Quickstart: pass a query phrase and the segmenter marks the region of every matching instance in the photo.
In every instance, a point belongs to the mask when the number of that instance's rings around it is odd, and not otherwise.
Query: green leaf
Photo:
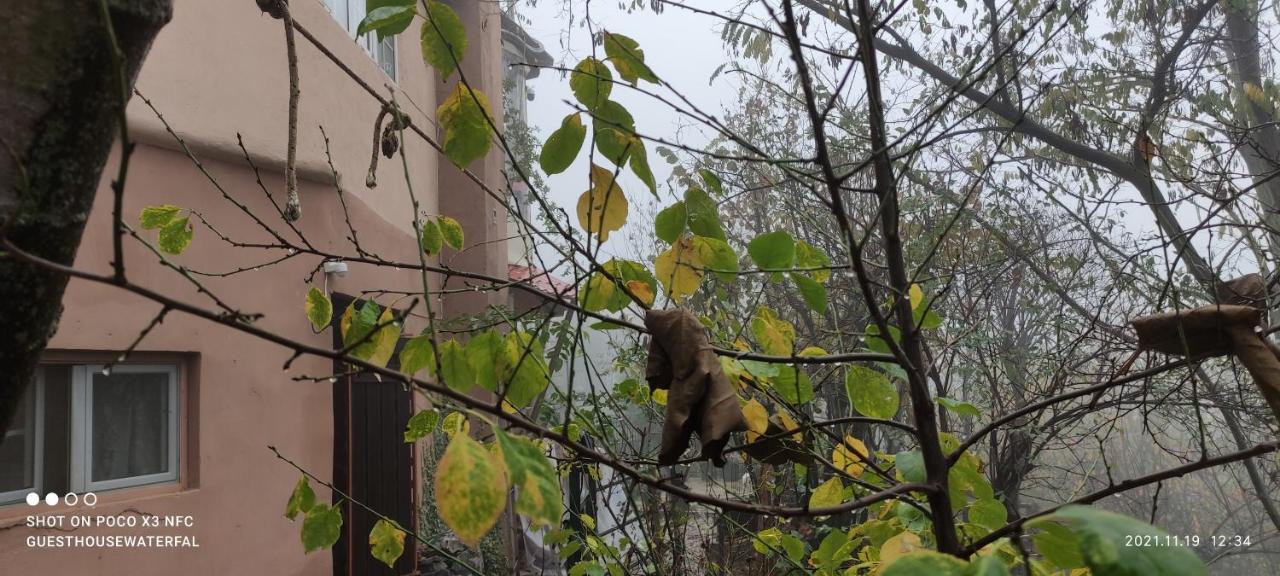
[[[193,230],[189,222],[189,216],[180,218],[175,218],[160,228],[159,239],[159,246],[162,251],[176,255],[181,254],[189,245],[193,237]]]
[[[388,566],[394,568],[395,563],[404,551],[404,541],[407,533],[394,523],[380,518],[370,532],[369,537],[370,551],[373,556]]]
[[[348,348],[361,340],[366,338],[373,329],[381,312],[381,307],[375,302],[371,300],[354,300],[347,307],[340,322],[340,329],[344,348]]]
[[[963,576],[967,566],[965,562],[953,556],[929,550],[918,550],[897,558],[882,568],[879,574],[881,576]]]
[[[1201,576],[1207,574],[1206,567],[1190,548],[1176,545],[1160,545],[1159,542],[1168,542],[1169,534],[1163,530],[1130,517],[1088,506],[1067,505],[1051,515],[1032,522],[1033,527],[1045,522],[1063,522],[1080,535],[1079,548],[1085,564],[1095,576]],[[1129,539],[1149,537],[1157,544],[1148,546],[1134,546],[1126,544]]]
[[[977,499],[994,499],[994,492],[987,477],[978,469],[981,464],[978,458],[966,452],[950,470],[949,475],[951,482],[963,484],[964,488],[972,492]],[[949,451],[953,449],[944,447],[944,451]]]
[[[441,376],[447,386],[458,392],[468,392],[475,384],[475,379],[466,355],[463,346],[453,339],[440,343]]]
[[[913,323],[921,329],[929,330],[938,328],[942,323],[942,317],[931,307],[925,306],[913,310]]]
[[[399,367],[401,372],[411,376],[426,368],[429,374],[434,375],[436,368],[436,359],[431,334],[423,334],[406,341],[401,350],[399,357]]]
[[[887,354],[892,352],[886,340],[880,334],[878,325],[872,324],[868,324],[864,331],[864,339],[869,349],[876,352]],[[901,342],[901,336],[898,328],[892,325],[888,326],[890,336],[894,342]]]
[[[657,213],[654,221],[655,233],[658,238],[668,243],[675,243],[685,229],[687,215],[684,201],[679,201]]]
[[[586,129],[578,112],[566,116],[562,121],[560,127],[549,136],[542,149],[539,158],[539,163],[543,171],[548,175],[557,174],[565,171],[573,162],[581,148],[586,136]]]
[[[569,82],[571,90],[578,101],[589,110],[594,110],[609,99],[613,84],[612,74],[604,63],[594,58],[589,57],[582,60],[571,72]]]
[[[421,45],[424,61],[440,71],[442,78],[447,80],[455,70],[464,57],[468,42],[466,31],[461,19],[451,7],[437,0],[428,0],[426,17],[427,21],[422,24],[421,33]],[[460,165],[470,163],[469,162],[454,162]]]
[[[459,82],[449,97],[437,108],[436,115],[443,132],[443,151],[446,157],[457,166],[461,168],[484,156],[488,152],[491,145],[489,120],[491,116],[487,99],[481,91],[472,89]]]
[[[657,78],[644,62],[644,54],[635,40],[625,36],[606,32],[603,38],[603,42],[606,55],[624,80],[634,85],[638,79],[642,79],[654,83],[658,82]]]
[[[296,485],[288,500],[285,513],[285,517],[292,520],[300,513],[306,514],[315,504],[315,495],[309,484],[309,479],[306,475],[302,475]]]
[[[329,325],[332,319],[332,304],[327,295],[316,287],[312,286],[309,290],[306,296],[305,307],[305,312],[315,331],[320,332]]]
[[[723,189],[720,178],[712,171],[706,168],[702,168],[697,171],[703,181],[711,190],[717,194],[723,194]]]
[[[340,536],[343,520],[340,507],[322,504],[316,504],[307,511],[304,520],[301,531],[301,539],[306,553],[333,546]]]
[[[789,276],[795,284],[806,304],[813,310],[819,314],[825,313],[828,303],[828,296],[825,287],[820,283],[801,273],[792,272]]]
[[[1008,522],[1008,511],[1003,503],[994,499],[980,499],[974,501],[970,506],[968,514],[969,521],[992,530],[1002,527]]]
[[[895,416],[899,408],[900,398],[896,389],[885,374],[872,369],[857,365],[852,365],[847,368],[845,379],[845,387],[852,406],[860,413],[873,418],[890,419]]]
[[[737,254],[733,250],[725,241],[714,238],[699,236],[693,236],[690,241],[692,248],[698,255],[698,259],[705,268],[715,270],[718,277],[725,282],[731,282],[736,276],[739,270]]]
[[[643,145],[635,134],[635,125],[633,117],[621,104],[611,100],[601,103],[593,112],[595,143],[598,151],[611,162],[618,166],[624,166],[630,154]]]
[[[909,530],[919,533],[924,531],[931,525],[931,521],[921,510],[902,501],[898,501],[894,506],[894,513],[899,522]]]
[[[583,289],[579,291],[578,298],[580,305],[588,311],[593,312],[605,309],[615,294],[615,284],[604,275],[598,272],[591,275]]]
[[[780,398],[794,405],[803,404],[809,402],[813,399],[813,386],[808,374],[803,370],[795,366],[784,366],[779,369],[778,375],[771,380],[775,390]]]
[[[806,547],[804,541],[789,533],[785,533],[781,535],[781,544],[786,553],[788,558],[793,562],[799,563],[804,558]]]
[[[795,244],[795,267],[800,268],[822,268],[830,266],[830,259],[825,253],[802,240],[796,239]],[[817,269],[802,272],[820,283],[824,283],[831,277],[831,271],[827,269]]]
[[[383,309],[376,301],[366,300],[357,313],[353,312],[358,301],[352,303],[344,314],[341,324],[344,348],[350,348],[349,355],[379,365],[385,365],[393,353],[401,331],[397,322],[393,322],[392,308]],[[376,334],[371,334],[377,326]]]
[[[647,307],[651,306],[657,291],[657,281],[653,274],[640,263],[623,259],[614,258],[602,265],[603,270],[613,277],[617,282],[612,292],[612,296],[605,306],[607,310],[615,312],[620,311],[627,307],[632,301],[627,292],[641,299],[643,304]],[[621,286],[626,286],[625,292]]]
[[[472,337],[466,345],[465,350],[476,383],[482,388],[489,391],[496,391],[498,382],[497,360],[503,344],[501,335],[497,331],[489,330]]]
[[[508,485],[507,472],[501,459],[465,433],[454,434],[438,465],[434,483],[434,496],[439,515],[446,525],[453,530],[460,540],[469,546],[476,547],[481,539],[497,522],[505,508]]]
[[[1009,569],[996,555],[982,556],[974,560],[964,572],[964,576],[1009,576]]]
[[[598,563],[593,561],[579,561],[569,570],[569,576],[604,576],[606,572],[605,568]]]
[[[410,443],[425,437],[433,433],[440,419],[440,414],[438,410],[434,409],[426,409],[418,412],[411,417],[407,423],[404,435],[404,442]]]
[[[437,216],[437,222],[444,242],[455,250],[461,251],[464,246],[464,234],[462,226],[456,219],[446,216]]]
[[[140,217],[140,226],[144,229],[150,230],[160,228],[172,221],[180,211],[180,207],[169,204],[145,207],[141,212]]]
[[[408,27],[416,13],[414,5],[393,5],[379,7],[369,11],[357,27],[357,36],[363,36],[372,31],[377,31],[379,41],[386,37],[401,33]]]
[[[559,478],[554,467],[537,443],[529,439],[510,435],[500,430],[495,430],[499,446],[510,474],[510,481],[518,490],[516,505],[516,511],[528,517],[533,526],[543,525],[554,526],[559,525],[563,511],[563,501],[560,489]]]
[[[784,231],[776,231],[759,235],[749,242],[747,247],[748,253],[760,268],[778,270],[792,268],[795,256],[795,243],[790,234]]]
[[[695,235],[726,241],[726,236],[718,214],[717,206],[714,200],[703,191],[697,188],[691,188],[685,192],[684,201],[688,217],[688,227]]]
[[[946,409],[958,415],[964,416],[981,417],[981,410],[975,405],[969,402],[956,400],[944,397],[937,397],[935,401]]]
[[[905,482],[921,483],[926,481],[926,471],[922,454],[917,450],[901,452],[895,455],[894,460],[895,466]]]
[[[629,165],[632,171],[647,187],[657,199],[656,183],[654,176],[649,166],[646,149],[643,143],[639,138],[635,138],[629,150],[630,154]]]
[[[769,354],[781,356],[790,356],[793,352],[796,333],[794,326],[785,320],[779,318],[772,309],[765,307],[760,307],[751,322],[751,330],[762,350]]]
[[[497,368],[500,379],[508,383],[506,394],[506,400],[519,409],[525,407],[544,391],[549,383],[550,377],[540,342],[530,334],[518,330],[505,335],[501,352],[498,357]]]
[[[844,487],[842,482],[839,477],[834,475],[816,488],[810,495],[808,502],[808,509],[833,507],[840,504],[843,500]]]
[[[816,564],[822,574],[834,572],[839,565],[850,559],[853,551],[856,547],[857,542],[851,542],[849,532],[839,529],[832,529],[823,539],[816,550],[811,555],[812,563]]]
[[[423,222],[421,230],[421,247],[424,253],[430,256],[439,254],[442,248],[443,242],[443,236],[439,227],[434,218]]]
[[[752,541],[753,548],[760,554],[769,554],[776,550],[780,550],[782,534],[780,530],[776,527],[772,527],[756,533]]]
[[[1080,535],[1062,524],[1051,522],[1037,523],[1033,522],[1029,524],[1039,530],[1032,537],[1037,549],[1048,562],[1061,569],[1072,569],[1085,567],[1084,560],[1079,550]]]

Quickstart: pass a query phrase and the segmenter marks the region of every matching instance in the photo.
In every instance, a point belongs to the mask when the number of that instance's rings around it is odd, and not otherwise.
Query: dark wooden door
[[[369,373],[339,378],[333,385],[334,427],[334,485],[355,500],[392,519],[410,531],[416,529],[416,514],[413,445],[403,442],[403,432],[412,413],[412,395],[400,382],[380,381]],[[405,550],[393,570],[371,555],[367,536],[379,517],[359,505],[349,501],[343,504],[343,528],[341,537],[333,549],[335,576],[354,576],[377,575],[400,576],[414,572],[416,555],[413,537],[406,537]],[[351,298],[334,294],[335,316],[346,308]],[[341,366],[335,366],[335,373],[345,372]],[[341,337],[335,328],[335,340]]]

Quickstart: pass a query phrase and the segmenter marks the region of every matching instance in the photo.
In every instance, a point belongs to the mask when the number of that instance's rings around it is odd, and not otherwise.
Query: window
[[[344,27],[357,44],[361,46],[392,80],[396,80],[396,47],[393,36],[378,41],[376,33],[367,34],[362,37],[357,37],[356,32],[360,22],[364,19],[366,12],[366,0],[325,0],[325,4],[337,22]]]
[[[38,380],[24,396],[10,427],[4,434],[3,444],[0,444],[0,503],[23,499],[31,491],[40,485],[42,459],[35,457],[41,450],[42,434],[38,434],[36,407],[43,389]]]
[[[42,365],[0,447],[0,504],[22,500],[27,493],[100,491],[179,480],[179,371],[175,364],[117,364],[107,373],[103,365]]]

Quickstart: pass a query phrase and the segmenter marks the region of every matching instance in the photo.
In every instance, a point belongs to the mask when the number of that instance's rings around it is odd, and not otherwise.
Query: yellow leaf
[[[760,307],[751,322],[752,333],[764,351],[772,355],[790,356],[793,352],[793,348],[796,333],[793,325],[777,316],[775,312],[766,307]]]
[[[464,435],[469,433],[470,429],[470,425],[469,421],[463,413],[459,412],[452,412],[445,417],[442,423],[442,430],[451,438],[460,430]]]
[[[607,240],[609,233],[621,228],[626,220],[628,212],[628,202],[620,186],[614,180],[613,175],[609,170],[593,164],[591,168],[591,187],[580,196],[577,206],[577,213],[580,225],[590,234],[597,234],[601,242]]]
[[[742,406],[742,410],[745,417],[748,428],[746,435],[747,442],[753,442],[761,435],[767,431],[769,415],[767,409],[755,399],[751,399]]]
[[[652,398],[655,403],[665,406],[667,404],[668,396],[668,390],[664,389],[655,389],[652,393]]]
[[[881,564],[876,573],[881,572],[894,561],[903,556],[912,552],[923,548],[922,542],[917,534],[907,531],[905,531],[886,540],[880,549],[880,558]]]
[[[808,357],[823,356],[829,354],[826,350],[820,347],[814,346],[808,346],[799,352],[797,356],[804,357]]]
[[[811,493],[808,504],[809,509],[832,507],[840,504],[843,500],[844,487],[842,482],[838,476],[833,476],[820,485]]]
[[[658,256],[655,261],[655,274],[664,287],[671,298],[679,300],[693,293],[698,288],[702,275],[703,262],[699,253],[687,238],[679,238],[669,249]]]
[[[1269,108],[1269,103],[1265,91],[1258,85],[1247,81],[1244,85],[1244,91],[1249,100],[1260,107]]]
[[[305,299],[305,314],[310,321],[315,331],[320,331],[327,327],[331,320],[332,312],[332,304],[326,293],[313,286],[308,292]]]
[[[387,306],[383,311],[378,320],[378,325],[382,326],[373,337],[375,348],[368,361],[379,366],[385,366],[395,351],[395,347],[400,336],[400,329],[397,323],[393,321],[394,317],[391,306]]]
[[[832,462],[840,469],[853,476],[859,476],[865,468],[865,463],[869,458],[869,452],[862,441],[851,436],[846,436],[841,444],[836,447],[832,454]]]
[[[634,296],[639,299],[643,305],[647,308],[652,306],[655,298],[655,295],[651,286],[645,282],[637,280],[631,280],[626,283],[628,291]]]
[[[457,166],[464,167],[487,153],[491,145],[490,132],[490,121],[492,117],[487,99],[483,93],[468,87],[465,83],[459,82],[450,95],[436,110],[437,118],[443,131],[442,143],[443,153]]]
[[[921,287],[917,284],[913,283],[910,287],[909,292],[910,305],[913,310],[917,308],[924,301],[924,293]]]
[[[356,300],[353,300],[345,310],[340,319],[340,333],[344,339],[351,325],[355,312],[355,306]]]
[[[403,552],[406,533],[395,524],[384,519],[379,519],[372,529],[368,538],[372,555],[386,564],[393,568],[396,562]]]
[[[506,469],[502,459],[466,434],[455,434],[439,463],[434,484],[434,491],[437,509],[441,518],[457,535],[461,541],[474,548],[478,545],[479,541],[496,523],[501,516],[507,501],[508,481]]]
[[[793,417],[789,413],[784,410],[777,413],[778,419],[784,431],[797,430],[791,435],[794,440],[799,441],[803,441],[803,436],[799,425]]]
[[[596,273],[589,278],[585,287],[579,294],[580,304],[589,311],[598,311],[607,307],[615,292],[615,284],[602,274]]]

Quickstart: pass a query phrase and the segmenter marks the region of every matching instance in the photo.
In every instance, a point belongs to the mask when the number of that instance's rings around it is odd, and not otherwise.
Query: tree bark
[[[0,82],[0,213],[0,234],[25,250],[54,262],[72,264],[100,181],[100,175],[117,135],[122,92],[128,93],[155,36],[172,16],[172,0],[48,0],[11,3],[0,23]],[[40,355],[57,326],[68,277],[0,255],[0,367],[0,430],[6,430],[36,368]],[[121,56],[120,70],[114,63],[109,30],[113,30]],[[112,26],[108,29],[103,6]]]
[[[1257,187],[1257,197],[1263,209],[1263,223],[1267,230],[1268,243],[1273,261],[1270,269],[1276,269],[1275,261],[1280,261],[1280,178],[1275,177],[1280,167],[1280,130],[1275,123],[1277,119],[1271,108],[1248,94],[1264,86],[1256,2],[1225,2],[1226,46],[1237,93],[1244,95],[1236,111],[1237,123],[1242,131],[1239,150]]]

